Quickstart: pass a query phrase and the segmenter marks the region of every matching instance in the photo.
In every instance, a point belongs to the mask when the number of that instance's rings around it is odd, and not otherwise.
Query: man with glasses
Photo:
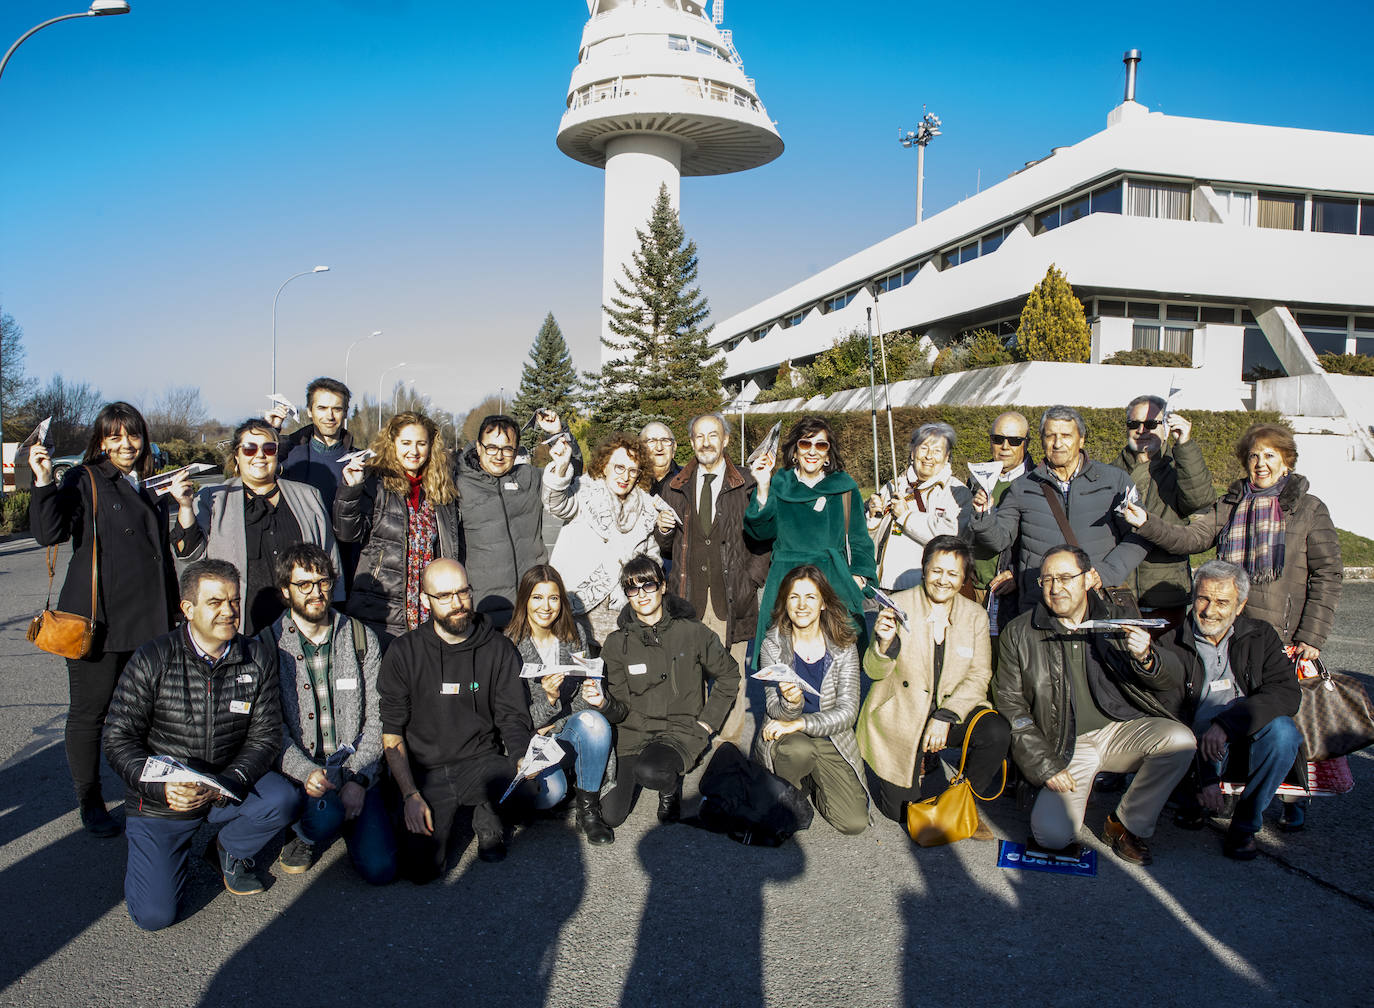
[[[1038,596],[1033,607],[1006,626],[999,637],[1000,660],[994,679],[995,708],[1011,723],[1011,754],[1027,781],[1042,788],[1032,809],[1031,828],[1034,841],[1041,849],[1077,855],[1076,839],[1097,772],[1136,773],[1133,781],[1105,822],[1102,838],[1120,858],[1134,864],[1151,864],[1150,842],[1162,808],[1192,762],[1195,745],[1192,731],[1169,713],[1166,700],[1183,686],[1182,666],[1176,656],[1153,648],[1149,633],[1138,627],[1083,626],[1084,622],[1120,618],[1121,611],[1090,592],[1091,561],[1083,549],[1061,544],[1047,550],[1037,573]]]
[[[990,495],[974,481],[973,507],[980,510],[987,509],[990,500],[993,509],[999,504],[1013,482],[1035,465],[1028,451],[1029,421],[1019,412],[1009,411],[1001,414],[994,420],[989,437],[991,460],[1002,467]],[[1011,547],[998,552],[975,544],[973,551],[974,561],[972,580],[975,600],[989,609],[989,594],[997,594],[997,612],[1009,617],[1019,612],[1015,574],[1015,550]]]
[[[423,571],[421,587],[429,606],[431,619],[393,641],[383,657],[379,682],[382,742],[388,765],[403,800],[404,829],[400,838],[400,871],[419,885],[443,873],[449,851],[449,842],[460,808],[470,808],[481,861],[500,862],[506,855],[505,828],[497,809],[533,734],[526,690],[520,678],[522,660],[514,645],[475,609],[467,572],[458,561],[446,558],[434,561]]]
[[[377,684],[381,652],[376,636],[359,621],[331,611],[330,596],[337,573],[327,553],[312,544],[296,544],[283,552],[276,565],[277,584],[289,611],[260,635],[264,644],[275,650],[282,701],[284,744],[277,766],[301,791],[302,813],[277,862],[287,875],[307,872],[321,849],[342,833],[354,867],[367,883],[384,886],[396,875],[396,840],[381,788],[381,722]]]
[[[455,458],[455,477],[462,499],[467,567],[471,574],[476,610],[486,615],[497,629],[504,628],[511,619],[520,577],[531,567],[549,561],[543,533],[543,470],[519,457],[521,433],[515,419],[499,414],[483,418],[474,444]],[[573,476],[580,474],[582,466],[580,447],[554,410],[540,410],[535,417],[536,429],[548,437],[565,436],[572,449]]]
[[[652,484],[651,491],[656,494],[660,494],[665,483],[679,472],[682,468],[675,460],[677,442],[674,434],[666,424],[655,421],[644,425],[639,436],[640,440],[645,446]]]
[[[976,508],[970,524],[977,548],[999,553],[1013,547],[1018,550],[1017,573],[1020,612],[1033,608],[1040,596],[1038,581],[1042,559],[1051,546],[1067,542],[1086,551],[1103,586],[1121,586],[1147,552],[1148,545],[1116,511],[1133,487],[1129,476],[1119,469],[1090,459],[1083,450],[1087,427],[1078,412],[1064,405],[1049,406],[1040,420],[1040,436],[1045,461],[1014,481],[994,511],[989,501]]]
[[[652,558],[637,555],[625,564],[619,583],[630,604],[620,615],[618,629],[606,637],[601,654],[605,664],[605,704],[601,711],[616,727],[617,781],[602,800],[603,819],[613,828],[622,824],[633,808],[643,787],[658,792],[658,820],[665,824],[679,819],[683,777],[710,748],[712,736],[721,730],[740,690],[740,665],[726,651],[719,637],[696,619],[690,604],[665,592],[663,568]]]
[[[771,556],[768,546],[744,534],[743,519],[755,481],[729,461],[730,426],[722,415],[715,413],[692,418],[688,426],[694,458],[664,485],[661,495],[680,519],[666,532],[655,532],[663,551],[672,561],[668,571],[668,592],[690,602],[696,617],[722,640],[736,663],[742,667],[758,621],[758,590],[765,580]],[[745,689],[741,689],[721,734],[748,752],[753,730],[743,732],[745,716]]]
[[[1126,408],[1126,444],[1112,464],[1129,475],[1140,496],[1140,506],[1169,525],[1187,525],[1190,514],[1212,505],[1217,497],[1200,446],[1190,440],[1191,424],[1184,416],[1166,410],[1167,402],[1159,396],[1147,395],[1134,398]],[[1189,559],[1154,545],[1126,582],[1137,598],[1142,614],[1167,618],[1174,627],[1182,621],[1188,605],[1191,582]]]

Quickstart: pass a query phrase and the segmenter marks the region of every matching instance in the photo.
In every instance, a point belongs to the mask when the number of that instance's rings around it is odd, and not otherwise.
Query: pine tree
[[[523,367],[519,389],[511,407],[511,414],[523,422],[538,408],[551,408],[557,411],[560,417],[567,418],[572,410],[574,392],[578,377],[567,345],[553,314],[549,311],[531,347],[528,360]]]
[[[1015,352],[1019,360],[1037,360],[1086,363],[1090,360],[1091,336],[1082,304],[1076,297],[1064,274],[1052,263],[1043,280],[1031,291],[1019,320]]]
[[[706,343],[712,326],[705,323],[709,313],[707,300],[696,285],[698,264],[695,242],[687,240],[665,185],[656,198],[646,230],[637,230],[640,245],[625,268],[625,278],[616,282],[617,295],[604,308],[612,336],[601,341],[611,352],[610,362],[586,378],[595,435],[616,430],[637,431],[650,420],[662,421],[683,435],[686,420],[692,415],[715,410],[721,406],[724,363]]]

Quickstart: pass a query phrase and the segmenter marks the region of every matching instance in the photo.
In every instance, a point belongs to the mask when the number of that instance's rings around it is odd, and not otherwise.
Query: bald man
[[[384,752],[404,803],[404,826],[400,840],[401,871],[415,883],[429,882],[444,872],[453,825],[460,808],[471,807],[480,860],[494,863],[506,857],[505,828],[497,811],[500,799],[533,735],[526,693],[520,678],[522,661],[514,645],[481,614],[474,613],[472,590],[464,567],[453,559],[438,559],[423,571],[421,588],[430,610],[430,620],[395,640],[385,653],[378,682]]]
[[[646,449],[646,454],[651,472],[652,490],[655,494],[660,493],[663,484],[680,471],[681,467],[675,460],[677,444],[675,436],[670,428],[661,422],[653,421],[643,427],[639,436]]]
[[[992,503],[995,508],[1013,481],[1034,466],[1029,454],[1029,422],[1020,412],[1006,411],[995,419],[989,435],[991,461],[1000,463],[1002,468],[992,492]],[[998,607],[1007,621],[1018,612],[1014,571],[1014,545],[1001,553],[974,543],[974,586],[976,600],[986,605],[989,591],[1001,596]],[[981,508],[989,495],[975,481],[974,505]]]

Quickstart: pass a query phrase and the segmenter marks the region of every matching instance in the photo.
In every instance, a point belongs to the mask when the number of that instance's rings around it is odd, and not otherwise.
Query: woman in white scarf
[[[905,472],[883,486],[869,501],[869,527],[876,545],[880,586],[887,591],[906,589],[920,583],[922,554],[926,544],[937,535],[957,535],[969,542],[968,524],[971,505],[971,491],[951,473],[950,458],[957,440],[954,429],[945,422],[923,424],[912,435],[909,442],[909,465]]]

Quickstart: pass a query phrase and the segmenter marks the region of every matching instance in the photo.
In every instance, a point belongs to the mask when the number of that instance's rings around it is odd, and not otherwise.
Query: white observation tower
[[[644,229],[661,185],[666,185],[675,208],[678,204],[680,177],[722,174],[757,167],[778,158],[784,146],[756,92],[754,81],[746,76],[728,30],[721,30],[724,0],[716,0],[709,19],[704,4],[688,0],[587,0],[590,18],[584,28],[577,67],[573,71],[556,143],[567,156],[605,170],[602,304],[609,304],[637,245],[636,229]],[[610,334],[603,314],[602,334]]]

